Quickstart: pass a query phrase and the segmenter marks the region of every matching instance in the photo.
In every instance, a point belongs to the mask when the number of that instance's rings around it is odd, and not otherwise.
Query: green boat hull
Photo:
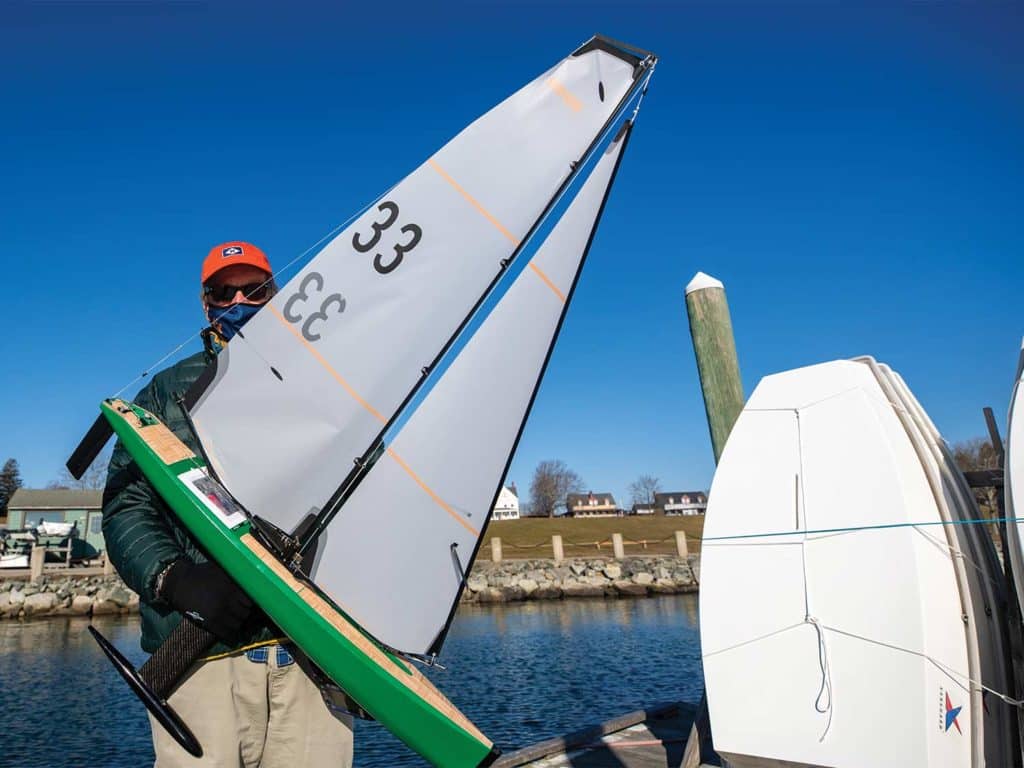
[[[300,582],[253,537],[249,521],[240,515],[218,514],[182,476],[193,478],[206,466],[151,414],[125,401],[105,401],[100,407],[118,436],[150,483],[207,552],[240,585],[261,609],[320,669],[399,739],[435,766],[446,768],[474,768],[493,762],[499,752],[411,663],[382,647],[308,582]]]

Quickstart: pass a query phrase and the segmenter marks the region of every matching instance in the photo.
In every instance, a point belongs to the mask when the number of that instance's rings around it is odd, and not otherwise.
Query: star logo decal
[[[948,732],[951,726],[955,726],[957,731],[962,734],[961,728],[958,722],[958,716],[962,710],[962,706],[953,707],[951,699],[947,690],[945,694],[945,730]]]

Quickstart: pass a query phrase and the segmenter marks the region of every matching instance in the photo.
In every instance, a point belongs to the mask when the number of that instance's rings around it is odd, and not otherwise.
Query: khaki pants
[[[204,753],[202,758],[194,758],[178,745],[166,731],[150,717],[157,768],[351,768],[353,760],[353,727],[351,715],[328,708],[318,688],[295,663],[279,668],[275,653],[271,652],[266,663],[251,662],[243,653],[198,664],[168,700],[199,740]]]

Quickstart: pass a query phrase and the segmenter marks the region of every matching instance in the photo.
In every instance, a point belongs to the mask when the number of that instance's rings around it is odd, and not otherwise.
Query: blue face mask
[[[209,306],[207,310],[207,316],[211,323],[218,329],[221,336],[225,341],[229,341],[250,318],[254,316],[261,307],[260,305],[240,304],[234,304],[226,308]]]

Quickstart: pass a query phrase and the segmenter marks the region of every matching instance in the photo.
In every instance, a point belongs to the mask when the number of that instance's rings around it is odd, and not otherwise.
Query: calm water
[[[647,705],[681,699],[696,701],[701,691],[696,599],[695,595],[632,600],[527,603],[508,606],[462,608],[445,647],[446,670],[429,670],[430,678],[490,737],[506,751]],[[86,632],[86,621],[69,619],[29,622],[0,621],[0,710],[4,723],[0,766],[41,767],[90,764],[107,768],[134,768],[152,763],[153,757],[145,713]],[[425,765],[422,761],[376,723],[357,723],[355,765],[364,768]],[[96,620],[97,627],[138,665],[146,659],[138,647],[137,618]]]

